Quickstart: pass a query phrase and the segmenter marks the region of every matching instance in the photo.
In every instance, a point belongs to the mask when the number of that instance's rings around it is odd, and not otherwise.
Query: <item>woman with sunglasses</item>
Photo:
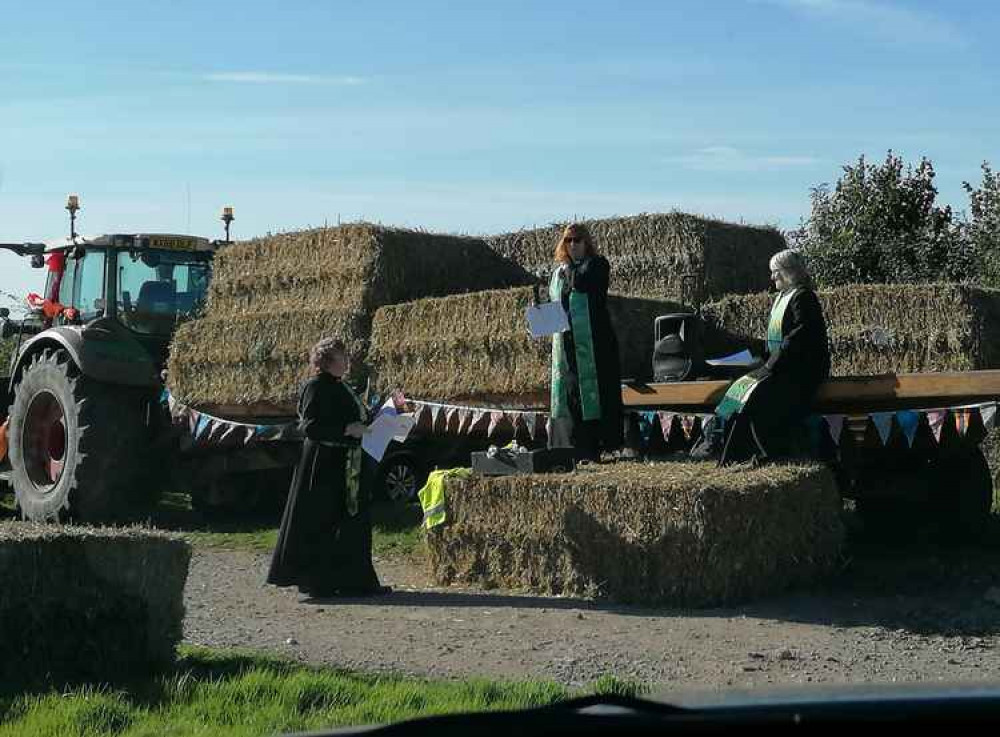
[[[602,451],[614,451],[622,446],[622,413],[618,343],[607,308],[607,297],[610,269],[607,259],[597,254],[590,233],[583,224],[571,224],[565,228],[557,244],[554,256],[557,265],[550,279],[549,294],[551,300],[561,302],[569,320],[570,329],[553,337],[549,448],[575,448],[578,459],[598,461]]]

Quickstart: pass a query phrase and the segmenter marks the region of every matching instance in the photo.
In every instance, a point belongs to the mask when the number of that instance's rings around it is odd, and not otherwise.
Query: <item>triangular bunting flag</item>
[[[892,421],[894,413],[890,412],[879,412],[877,413],[871,413],[870,416],[877,429],[880,439],[883,445],[887,444],[891,433]]]
[[[248,427],[243,444],[244,446],[248,445],[253,442],[255,434],[255,428],[251,427]],[[228,431],[226,434],[229,435]]]
[[[448,407],[446,411],[446,429],[449,431],[457,431],[458,427],[454,425],[455,422],[458,417],[459,407]]]
[[[505,417],[503,411],[492,411],[490,414],[490,420],[487,433],[487,437],[492,437],[499,423],[502,422]]]
[[[644,445],[648,444],[651,440],[654,429],[654,425],[657,415],[655,411],[638,412],[639,428],[640,436],[641,440]]]
[[[928,423],[934,437],[935,441],[940,442],[941,435],[947,413],[947,410],[928,410],[927,415]]]
[[[480,425],[485,416],[485,412],[482,410],[475,409],[477,410],[471,410],[471,419],[468,425],[467,432],[471,432]]]
[[[956,430],[960,436],[964,437],[966,434],[970,424],[972,416],[972,410],[964,408],[953,410],[954,420]]]
[[[436,430],[438,426],[438,422],[441,414],[442,409],[440,405],[432,405],[430,409],[431,417],[431,425],[432,429]]]
[[[537,438],[538,413],[526,413],[524,416],[524,421],[528,431],[529,435],[533,440]]]
[[[835,445],[839,446],[844,423],[844,415],[823,415],[829,428],[830,435]]]
[[[910,410],[904,410],[896,413],[896,420],[906,438],[908,445],[912,447],[919,425],[920,419],[920,413]]]
[[[985,432],[989,432],[995,426],[997,411],[997,406],[996,403],[983,405],[980,409],[980,413]]]
[[[661,431],[665,442],[669,442],[671,433],[673,428],[674,420],[676,415],[674,413],[665,411],[658,412],[661,427]]]
[[[682,415],[680,418],[683,432],[686,439],[690,440],[694,427],[696,417],[689,415]]]

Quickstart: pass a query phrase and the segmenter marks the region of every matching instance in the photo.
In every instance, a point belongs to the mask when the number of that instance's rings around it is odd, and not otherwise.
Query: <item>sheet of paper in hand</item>
[[[559,302],[548,302],[535,306],[526,307],[526,316],[532,337],[537,338],[563,332],[570,329],[565,311]]]
[[[362,447],[365,452],[377,461],[381,461],[389,444],[394,440],[403,443],[416,423],[412,414],[398,414],[391,403],[387,403],[369,426],[367,432],[362,438]]]

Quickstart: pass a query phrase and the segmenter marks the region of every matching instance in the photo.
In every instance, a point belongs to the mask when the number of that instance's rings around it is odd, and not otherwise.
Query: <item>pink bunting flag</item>
[[[980,414],[984,429],[988,432],[996,426],[997,404],[991,404],[983,405],[980,409]]]
[[[660,422],[662,434],[665,442],[669,442],[674,422],[676,416],[675,413],[664,411],[659,411],[658,414]]]
[[[485,412],[482,410],[475,409],[471,411],[471,420],[466,431],[470,433],[474,430],[481,424],[485,416]]]
[[[487,433],[487,437],[492,437],[497,427],[505,418],[504,412],[500,411],[492,411],[490,414],[490,420]]]
[[[876,428],[880,439],[883,445],[887,445],[891,432],[892,424],[894,413],[890,412],[879,412],[870,414],[871,419]]]
[[[456,419],[459,419],[459,407],[449,407],[446,411],[446,428],[449,432],[458,430],[459,428],[455,424]]]
[[[940,442],[942,432],[947,414],[947,410],[929,410],[927,413],[928,423],[934,437],[935,441]]]
[[[844,424],[844,415],[824,415],[824,418],[829,428],[831,438],[836,446],[839,446]]]
[[[686,439],[690,440],[694,427],[696,417],[689,415],[682,415],[680,418],[683,432]]]

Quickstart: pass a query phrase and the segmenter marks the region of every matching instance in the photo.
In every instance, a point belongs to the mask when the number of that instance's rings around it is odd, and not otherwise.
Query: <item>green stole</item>
[[[583,420],[598,420],[602,417],[593,336],[590,315],[589,295],[581,292],[571,291],[569,295],[569,320],[573,335]],[[554,418],[564,418],[569,416],[568,400],[565,385],[565,378],[568,371],[568,363],[565,356],[563,336],[557,332],[553,337],[552,344],[550,416]],[[550,301],[561,304],[563,281],[563,268],[556,268],[550,280],[549,291]]]
[[[363,451],[360,445],[347,447],[346,454],[345,474],[346,488],[346,510],[350,516],[356,516],[359,510],[359,500],[363,458]],[[367,418],[368,412],[363,402],[354,391],[345,381],[341,383],[355,402],[359,411],[359,421],[364,422]]]
[[[716,407],[715,414],[724,420],[740,412],[745,405],[753,391],[760,383],[760,379],[747,374],[735,381],[728,389],[724,397]],[[766,338],[768,350],[771,354],[780,348],[783,336],[782,327],[786,309],[792,298],[802,290],[796,288],[780,294],[776,299],[771,309]]]

